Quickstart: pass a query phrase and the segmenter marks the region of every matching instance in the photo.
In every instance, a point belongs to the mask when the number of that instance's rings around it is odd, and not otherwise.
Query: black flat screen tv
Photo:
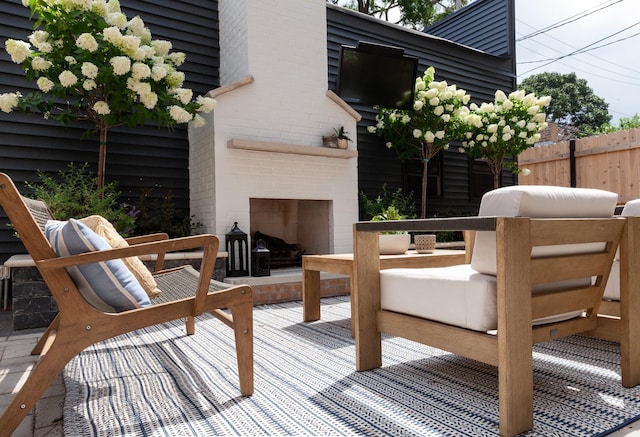
[[[346,103],[367,106],[376,106],[400,109],[411,109],[414,93],[414,88],[418,64],[418,59],[404,54],[404,50],[400,48],[369,43],[359,42],[357,47],[342,45],[341,50],[340,61],[337,85],[337,93]]]

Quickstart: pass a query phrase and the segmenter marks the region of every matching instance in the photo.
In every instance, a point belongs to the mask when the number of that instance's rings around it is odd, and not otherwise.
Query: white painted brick
[[[352,252],[352,225],[358,218],[357,175],[357,160],[227,149],[227,142],[232,138],[293,144],[309,147],[321,147],[321,137],[332,133],[334,128],[343,125],[355,140],[356,121],[327,97],[326,0],[220,0],[221,85],[227,84],[252,74],[255,82],[218,97],[218,105],[211,115],[208,126],[190,130],[191,209],[197,220],[205,223],[205,231],[217,233],[224,245],[224,236],[236,220],[245,233],[249,231],[249,198],[266,198],[332,200],[333,224],[331,248],[336,252]],[[356,143],[350,143],[350,148],[355,149]]]

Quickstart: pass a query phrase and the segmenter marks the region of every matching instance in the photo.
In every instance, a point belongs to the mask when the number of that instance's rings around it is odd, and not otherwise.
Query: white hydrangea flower
[[[20,97],[21,99],[21,94],[18,92],[14,93],[8,93],[0,94],[0,110],[3,112],[8,113],[17,107]]]
[[[151,76],[151,70],[147,64],[141,62],[137,62],[133,64],[131,69],[133,78],[140,80],[148,78]]]
[[[134,56],[140,47],[141,41],[139,37],[132,35],[125,35],[118,41],[117,45],[123,52],[130,56]]]
[[[66,88],[74,86],[77,82],[78,80],[75,74],[68,70],[64,70],[66,71],[61,72],[58,78],[62,86]]]
[[[73,56],[67,56],[66,55],[65,60],[69,65],[74,65],[78,62],[77,61]]]
[[[166,77],[167,73],[168,73],[167,69],[163,64],[161,65],[155,64],[151,69],[151,78],[155,81],[159,81]]]
[[[102,115],[106,115],[110,114],[111,111],[109,106],[107,102],[101,101],[99,101],[94,104],[93,109],[97,114]]]
[[[122,75],[126,74],[130,71],[131,65],[131,61],[129,57],[123,56],[116,56],[110,59],[110,63],[112,66],[115,75]]]
[[[175,105],[168,107],[171,118],[178,123],[186,123],[192,120],[192,115],[182,107]]]
[[[83,82],[83,89],[87,90],[85,91],[90,91],[96,89],[97,87],[97,86],[96,82],[92,79],[88,79]]]
[[[107,4],[107,11],[108,13],[112,13],[121,12],[121,9],[120,4],[118,0],[109,0]]]
[[[49,79],[45,77],[39,77],[36,83],[38,87],[42,92],[47,93],[55,86],[54,82]]]
[[[122,30],[126,28],[127,23],[127,19],[125,15],[120,12],[115,12],[106,14],[105,20],[110,26],[114,26]]]
[[[149,92],[140,95],[140,100],[147,109],[153,109],[156,105],[157,104],[158,98],[157,94],[153,92]]]
[[[108,42],[114,45],[118,46],[119,43],[123,36],[121,33],[119,28],[114,26],[110,26],[112,27],[108,27],[103,30],[103,38]]]
[[[102,17],[105,17],[107,13],[107,5],[105,0],[93,0],[92,3],[91,7],[91,11]]]
[[[419,111],[423,108],[424,104],[425,103],[421,100],[417,100],[415,101],[414,102],[413,109],[417,111]]]
[[[82,74],[87,78],[91,79],[95,79],[97,76],[99,71],[98,67],[94,64],[90,62],[83,62],[81,69]]]
[[[206,120],[201,116],[202,115],[196,114],[193,119],[193,127],[198,128],[203,126],[207,124]]]
[[[186,54],[182,52],[176,52],[168,55],[167,58],[169,61],[173,63],[173,65],[178,66],[182,65],[185,62],[186,58]]]
[[[169,88],[177,88],[182,86],[185,78],[185,76],[183,72],[173,71],[169,73],[168,73],[166,77],[166,81]]]
[[[216,107],[217,103],[218,102],[214,99],[209,97],[199,96],[196,99],[196,103],[199,105],[198,112],[207,113],[211,111]]]
[[[425,140],[429,143],[433,143],[435,139],[436,138],[434,133],[430,131],[426,131],[424,135]]]
[[[29,41],[33,46],[38,47],[40,43],[46,42],[47,41],[49,37],[49,33],[45,31],[41,30],[37,30],[32,33],[29,37]]]
[[[25,61],[31,52],[29,43],[22,41],[10,39],[6,39],[5,46],[7,52],[11,57],[12,61],[17,64],[20,64]]]
[[[413,137],[416,138],[420,138],[422,135],[422,131],[419,129],[414,129],[413,132]]]
[[[193,94],[192,90],[183,88],[176,88],[173,92],[178,100],[184,105],[188,104],[191,100],[193,96]]]
[[[156,55],[162,57],[167,56],[169,52],[172,48],[172,44],[170,41],[162,40],[156,40],[151,42],[151,46],[155,49]]]
[[[53,64],[49,61],[48,61],[41,57],[37,56],[32,59],[32,68],[36,71],[45,71],[49,69],[52,65]]]
[[[95,38],[92,34],[88,33],[83,33],[76,39],[76,46],[82,49],[86,50],[90,52],[95,52],[98,48],[98,44]]]

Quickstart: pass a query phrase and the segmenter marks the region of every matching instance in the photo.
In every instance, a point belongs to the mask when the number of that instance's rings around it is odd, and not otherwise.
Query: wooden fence
[[[518,156],[518,164],[521,169],[529,169],[531,173],[527,176],[519,174],[519,184],[570,186],[602,189],[618,193],[621,204],[633,199],[640,198],[640,129],[632,129],[608,134],[561,142],[530,148]]]

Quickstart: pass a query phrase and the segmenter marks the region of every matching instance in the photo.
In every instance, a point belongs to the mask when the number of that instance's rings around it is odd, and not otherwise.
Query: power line
[[[599,40],[585,46],[570,53],[561,56],[556,58],[551,59],[546,63],[527,71],[522,74],[526,74],[537,69],[544,67],[561,59],[578,54],[582,53],[587,49],[592,46],[609,38],[625,31],[640,24],[640,21],[634,24],[614,33],[607,36]],[[543,60],[539,62],[544,62]]]
[[[607,4],[606,5],[607,1],[601,4],[593,7],[591,11],[588,9],[584,11],[559,21],[544,28],[535,31],[516,40],[518,42],[525,40],[550,31],[554,29],[576,21],[597,12],[614,5],[623,1],[624,0],[618,0],[613,3]]]

